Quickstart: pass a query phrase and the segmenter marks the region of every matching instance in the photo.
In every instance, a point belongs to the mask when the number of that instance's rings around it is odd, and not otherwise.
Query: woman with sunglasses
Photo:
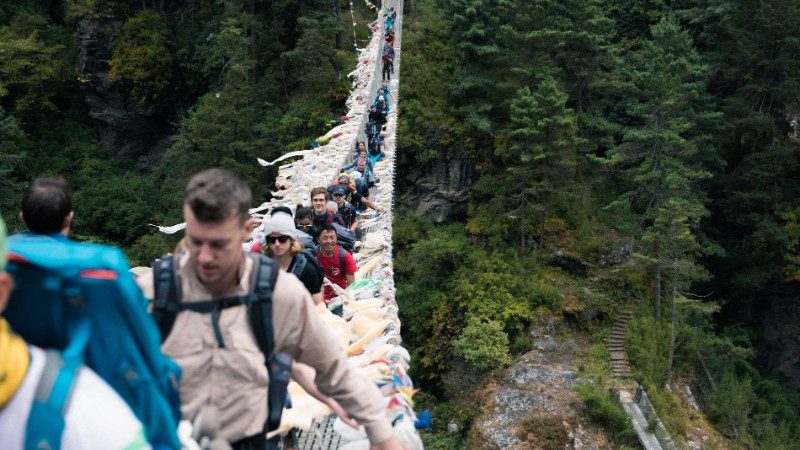
[[[280,212],[275,214],[265,222],[264,229],[266,236],[266,244],[263,248],[263,253],[279,264],[282,270],[292,273],[300,280],[311,295],[316,305],[323,302],[322,286],[323,274],[315,257],[303,251],[303,244],[298,241],[294,221],[290,215]]]

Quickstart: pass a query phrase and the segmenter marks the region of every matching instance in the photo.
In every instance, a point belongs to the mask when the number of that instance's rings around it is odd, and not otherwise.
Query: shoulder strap
[[[308,261],[307,257],[303,252],[299,252],[295,257],[291,272],[292,273],[299,278],[303,272]]]
[[[64,417],[69,406],[80,364],[74,361],[65,362],[59,353],[51,350],[46,353],[45,365],[37,387],[26,428],[25,450],[30,450],[46,448],[53,450],[60,449],[61,439],[65,426]]]
[[[280,266],[265,256],[260,254],[250,254],[254,261],[253,270],[254,274],[252,291],[259,300],[248,305],[250,324],[260,349],[264,355],[265,361],[269,376],[267,405],[268,417],[266,425],[266,431],[276,430],[280,424],[283,408],[286,402],[288,384],[291,378],[291,371],[292,357],[284,353],[274,354],[275,341],[272,319],[272,298]]]
[[[173,255],[166,255],[161,258],[154,261],[153,265],[154,295],[152,306],[153,316],[160,330],[162,343],[167,339],[174,325],[179,309],[180,299],[182,295],[180,283],[176,276],[178,265]]]
[[[345,255],[346,251],[342,246],[337,244],[337,245],[339,252],[339,259],[340,271],[341,269],[343,276],[345,273]]]
[[[266,359],[274,351],[274,336],[272,318],[272,295],[280,267],[264,255],[251,253],[247,255],[253,259],[253,274],[251,291],[257,300],[249,305],[249,320],[258,345]]]

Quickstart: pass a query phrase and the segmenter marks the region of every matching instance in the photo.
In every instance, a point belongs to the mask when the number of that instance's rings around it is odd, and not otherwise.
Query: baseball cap
[[[345,193],[345,187],[341,185],[333,185],[330,190],[331,195],[344,195]]]

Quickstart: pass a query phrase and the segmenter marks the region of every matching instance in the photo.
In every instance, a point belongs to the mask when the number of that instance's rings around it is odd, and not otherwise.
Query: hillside
[[[615,396],[615,389],[643,385],[670,435],[680,445],[698,448],[795,448],[800,440],[800,311],[798,307],[800,227],[800,141],[789,123],[799,115],[800,1],[606,1],[416,0],[405,2],[402,101],[398,115],[393,236],[395,282],[405,345],[412,353],[412,377],[421,389],[416,410],[433,410],[433,429],[423,434],[428,448],[502,448],[506,438],[526,448],[615,448],[637,445]],[[269,200],[277,170],[255,164],[305,147],[344,119],[355,48],[367,45],[373,13],[364,2],[301,0],[162,1],[28,0],[0,4],[0,213],[18,231],[17,210],[26,183],[35,176],[64,175],[75,188],[77,238],[122,246],[133,265],[142,265],[174,247],[177,240],[147,225],[179,223],[182,188],[191,173],[209,166],[228,167],[248,180],[257,199]],[[632,312],[623,335],[631,376],[612,377],[608,342],[622,310]],[[511,392],[527,406],[511,427],[496,421],[512,403],[496,400]],[[682,388],[689,385],[701,412],[693,409]]]

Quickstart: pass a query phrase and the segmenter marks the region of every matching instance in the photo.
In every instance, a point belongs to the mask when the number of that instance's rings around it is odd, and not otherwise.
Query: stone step
[[[613,346],[609,346],[608,349],[609,352],[623,352],[626,350],[624,346],[619,345],[615,345]]]

